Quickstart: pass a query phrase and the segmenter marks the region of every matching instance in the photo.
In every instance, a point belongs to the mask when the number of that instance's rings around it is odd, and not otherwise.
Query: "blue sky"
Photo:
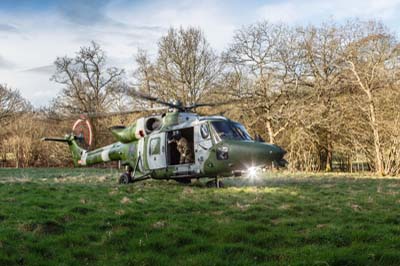
[[[214,0],[138,1],[116,0],[83,1],[49,0],[33,1],[23,0],[0,0],[0,81],[20,90],[22,95],[32,101],[35,106],[46,105],[58,92],[61,86],[49,80],[54,70],[52,64],[57,56],[72,55],[82,46],[86,45],[92,40],[97,41],[107,53],[110,64],[126,69],[128,78],[134,69],[134,57],[139,47],[146,49],[155,54],[158,39],[172,26],[197,26],[203,29],[209,42],[218,51],[222,51],[228,46],[235,29],[262,20],[268,20],[272,22],[283,22],[293,25],[319,24],[323,21],[332,20],[340,22],[349,18],[372,19],[382,20],[397,36],[400,31],[400,0],[341,0],[319,1],[292,0],[272,1],[251,0],[247,1],[229,0]]]

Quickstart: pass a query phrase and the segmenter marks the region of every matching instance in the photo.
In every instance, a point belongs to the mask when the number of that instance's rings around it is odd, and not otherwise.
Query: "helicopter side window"
[[[210,135],[210,132],[207,124],[202,124],[200,128],[200,132],[203,139],[208,139]]]
[[[160,154],[160,142],[161,142],[159,137],[151,139],[150,144],[150,150],[149,154],[152,155],[156,155]]]

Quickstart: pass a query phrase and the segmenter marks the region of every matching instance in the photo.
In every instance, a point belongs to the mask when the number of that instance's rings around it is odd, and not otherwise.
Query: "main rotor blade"
[[[107,117],[121,115],[126,115],[130,114],[143,112],[150,111],[157,111],[169,109],[166,107],[154,107],[152,108],[141,108],[125,111],[106,112],[102,113],[96,112],[83,113],[83,114],[89,116],[87,117],[96,118]]]
[[[239,101],[243,100],[243,98],[239,99],[236,99],[223,102],[211,103],[199,103],[188,106],[184,106],[168,102],[166,102],[156,97],[154,97],[147,95],[134,91],[132,91],[132,94],[137,97],[146,100],[161,104],[173,108],[177,109],[182,112],[189,112],[193,109],[199,107],[207,107],[205,106],[212,107],[218,106],[235,103]]]
[[[190,110],[199,107],[212,107],[224,105],[235,103],[241,100],[237,99],[234,99],[236,100],[224,101],[226,102],[209,103],[198,103],[184,108],[187,110]]]
[[[103,112],[74,112],[66,114],[59,113],[49,114],[45,120],[47,121],[47,119],[53,120],[60,121],[67,119],[74,119],[79,116],[82,115],[92,118],[101,118],[114,116],[121,115],[129,115],[129,114],[145,112],[150,111],[159,111],[166,110],[169,108],[167,107],[155,107],[151,108],[138,108],[130,110],[125,111]]]
[[[175,108],[179,110],[183,111],[182,107],[183,106],[172,103],[164,101],[158,98],[147,95],[134,91],[132,91],[132,94],[137,97],[146,100],[151,101],[157,103],[173,108]]]

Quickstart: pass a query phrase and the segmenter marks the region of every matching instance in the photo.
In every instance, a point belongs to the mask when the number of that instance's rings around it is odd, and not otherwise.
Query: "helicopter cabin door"
[[[165,135],[167,135],[163,132],[161,133],[151,134],[149,137],[147,148],[147,159],[150,170],[155,169],[165,168],[166,166],[166,144]]]

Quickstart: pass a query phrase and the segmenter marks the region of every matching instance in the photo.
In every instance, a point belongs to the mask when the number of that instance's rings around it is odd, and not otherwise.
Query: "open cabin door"
[[[207,158],[208,158],[213,144],[212,143],[209,126],[207,123],[203,123],[198,125],[195,127],[195,135],[194,137],[196,145],[195,144],[195,149],[197,161],[202,166]]]
[[[165,135],[166,135],[163,131],[162,133],[158,133],[150,135],[149,138],[147,148],[147,159],[150,170],[164,168],[166,167],[166,140]]]

